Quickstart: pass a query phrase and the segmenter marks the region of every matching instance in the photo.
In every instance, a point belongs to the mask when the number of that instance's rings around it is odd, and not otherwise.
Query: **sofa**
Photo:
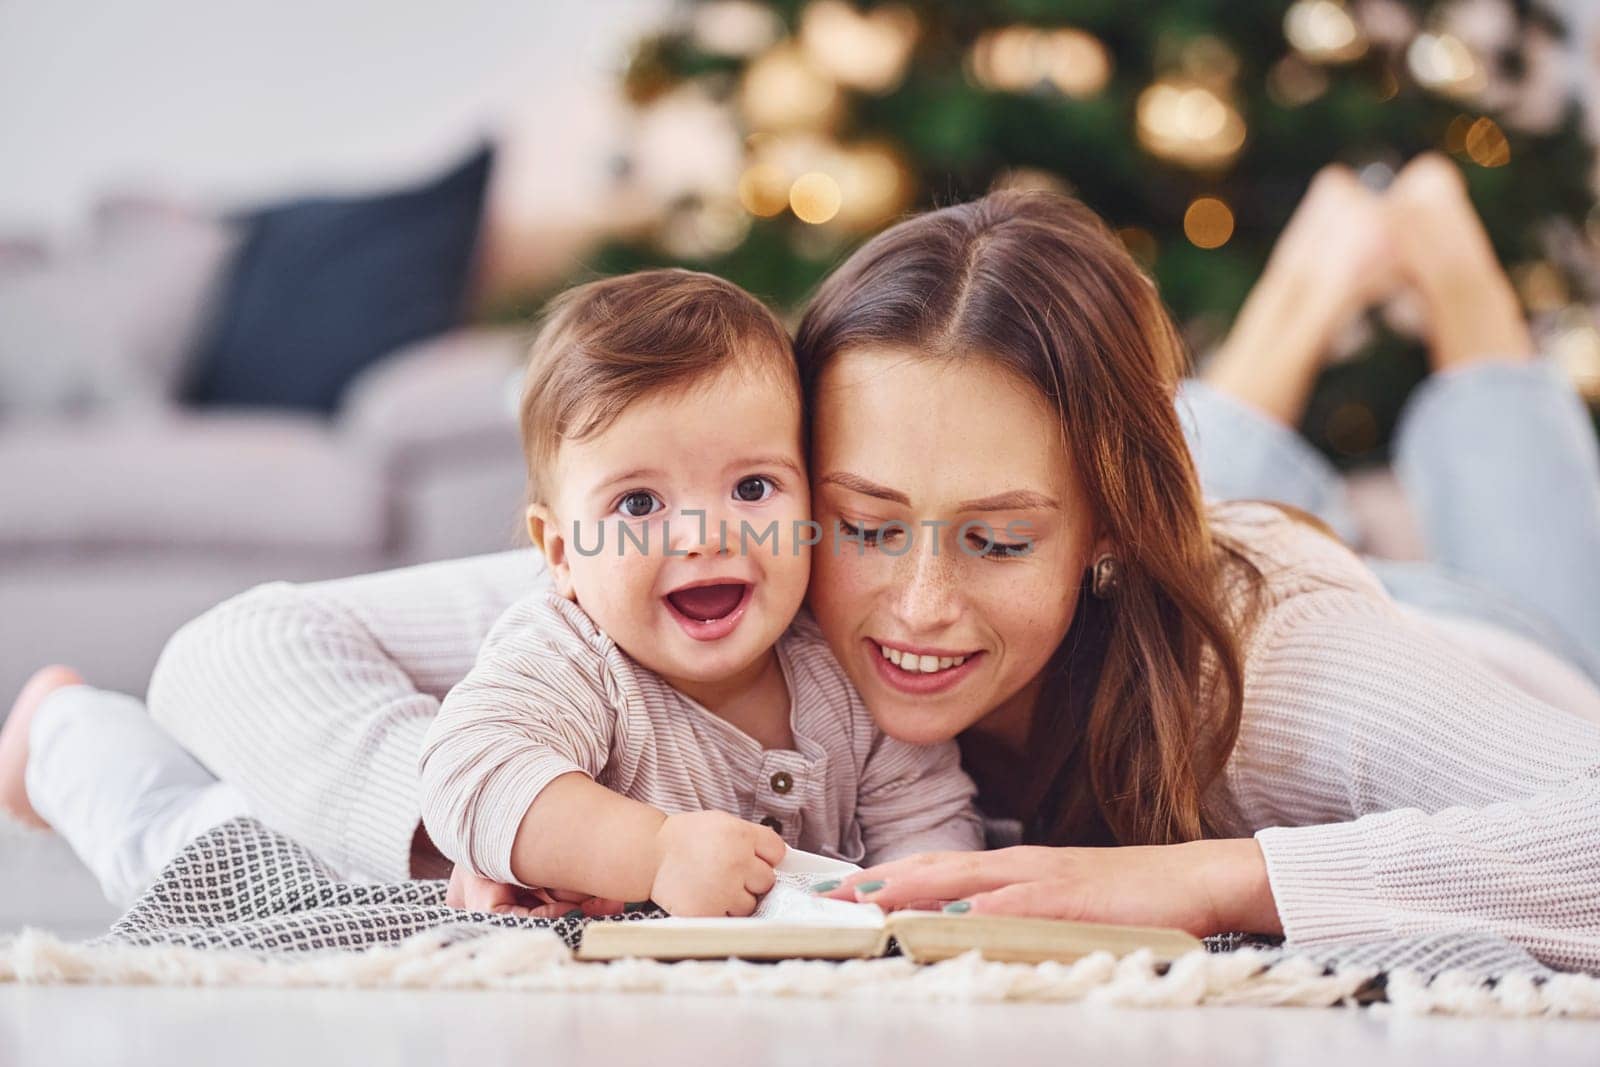
[[[15,693],[31,670],[51,661],[75,665],[97,684],[141,694],[163,642],[184,622],[217,602],[263,581],[330,577],[511,547],[521,538],[524,474],[514,408],[521,339],[516,330],[468,329],[411,346],[369,367],[352,383],[333,417],[291,412],[189,409],[177,406],[89,418],[0,421],[0,694]]]

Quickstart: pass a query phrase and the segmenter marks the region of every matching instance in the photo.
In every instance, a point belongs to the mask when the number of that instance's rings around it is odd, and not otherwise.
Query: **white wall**
[[[310,188],[381,186],[438,165],[484,130],[507,125],[525,142],[519,155],[547,158],[526,194],[551,199],[579,195],[608,134],[618,64],[626,44],[667,6],[667,0],[142,0],[5,0],[0,3],[0,234],[73,228],[99,193],[116,190],[177,194],[223,204],[251,202]]]

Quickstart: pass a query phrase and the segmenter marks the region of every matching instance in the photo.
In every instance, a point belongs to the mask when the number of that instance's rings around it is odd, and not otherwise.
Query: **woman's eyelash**
[[[992,559],[1011,559],[1028,555],[1032,547],[1032,542],[1010,543],[973,536],[971,540],[982,556]],[[841,517],[836,520],[842,532],[847,537],[869,547],[878,545],[884,532],[883,526],[875,528],[852,524]]]
[[[983,555],[989,558],[998,559],[1005,559],[1014,558],[1028,554],[1031,547],[1031,543],[1009,543],[994,541],[988,541],[983,547]]]
[[[868,546],[876,546],[879,542],[882,532],[882,528],[870,528],[852,524],[841,517],[837,519],[838,525],[845,536]]]

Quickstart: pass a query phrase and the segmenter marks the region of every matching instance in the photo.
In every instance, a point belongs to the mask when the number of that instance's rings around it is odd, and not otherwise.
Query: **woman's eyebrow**
[[[956,510],[964,512],[1051,510],[1057,509],[1059,505],[1056,500],[1044,494],[1029,490],[1014,490],[962,502]]]
[[[893,502],[905,506],[910,506],[910,497],[897,490],[876,483],[859,475],[848,472],[832,472],[821,476],[818,480],[820,484],[833,485],[868,496]]]

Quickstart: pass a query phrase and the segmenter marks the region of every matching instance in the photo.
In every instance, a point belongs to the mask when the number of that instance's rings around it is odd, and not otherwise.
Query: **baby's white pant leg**
[[[126,907],[188,842],[221,822],[250,813],[241,793],[218,780],[155,724],[140,701],[127,695],[79,685],[56,690],[38,710],[31,729],[26,784],[29,800],[40,816],[62,835],[98,880],[109,901]]]

